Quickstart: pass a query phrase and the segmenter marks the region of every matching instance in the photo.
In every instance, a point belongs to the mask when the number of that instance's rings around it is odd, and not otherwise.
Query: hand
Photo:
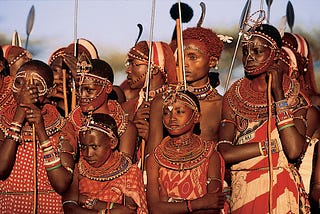
[[[149,128],[150,107],[150,102],[144,101],[140,106],[137,111],[134,118],[134,121],[133,121],[138,131],[138,135],[141,136],[144,140],[148,140]]]
[[[21,106],[25,108],[26,109],[25,114],[26,112],[26,116],[25,117],[30,124],[34,124],[37,132],[40,131],[45,131],[45,127],[44,122],[41,111],[42,110],[35,105],[33,104],[22,104]]]
[[[283,84],[283,77],[284,69],[285,69],[278,60],[276,60],[273,65],[271,65],[268,71],[268,74],[272,76],[271,88],[274,98],[276,101],[284,99]]]
[[[16,96],[16,100],[19,105],[24,104],[31,104],[36,103],[40,100],[39,99],[38,93],[39,95],[38,89],[35,85],[25,84],[19,92],[17,98]]]
[[[202,209],[222,209],[224,208],[224,204],[226,200],[226,194],[222,192],[218,191],[220,190],[218,188],[216,191],[209,193],[208,193],[198,200],[201,200],[202,202]]]
[[[120,206],[117,206],[110,210],[110,213],[113,214],[136,214],[137,212],[138,211],[134,210],[122,205],[118,205]]]

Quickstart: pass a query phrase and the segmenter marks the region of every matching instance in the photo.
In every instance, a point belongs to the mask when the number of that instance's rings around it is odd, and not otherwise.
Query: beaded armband
[[[265,155],[264,156],[268,155],[269,147],[269,145],[268,140],[264,141],[259,143],[259,147],[261,155]],[[276,139],[272,139],[271,142],[271,152],[274,153],[278,153],[280,150],[278,143]]]
[[[61,167],[61,165],[60,152],[53,148],[53,146],[51,142],[52,139],[50,138],[41,143],[40,146],[43,152],[43,156],[44,164],[45,167],[48,172]]]

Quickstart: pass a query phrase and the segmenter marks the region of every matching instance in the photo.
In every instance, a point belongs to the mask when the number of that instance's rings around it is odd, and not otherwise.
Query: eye
[[[83,144],[80,144],[80,149],[83,150],[87,149],[87,146]]]
[[[194,54],[188,54],[188,58],[191,60],[197,60],[198,58],[198,56]]]

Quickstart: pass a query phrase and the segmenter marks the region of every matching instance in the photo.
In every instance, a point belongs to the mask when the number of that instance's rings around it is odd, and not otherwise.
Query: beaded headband
[[[50,65],[59,57],[63,57],[67,55],[65,52],[66,51],[61,50],[57,52],[51,56],[50,57],[48,61],[49,66]]]
[[[37,73],[32,73],[31,76],[32,74],[31,78],[40,82],[43,87],[43,89],[41,90],[39,90],[39,95],[37,96],[42,96],[46,94],[48,92],[48,88],[45,80],[42,76]],[[15,79],[16,80],[18,78],[22,78],[27,79],[28,75],[26,74],[29,72],[25,71],[20,71],[22,72],[17,73]],[[15,80],[13,83],[13,87],[12,91],[15,93],[16,93],[20,90],[15,86]]]
[[[7,64],[9,64],[9,68],[10,67],[16,62],[24,56],[25,56],[29,59],[27,60],[31,60],[32,58],[32,56],[30,52],[26,50],[22,51],[22,52]]]
[[[112,86],[112,83],[106,78],[101,77],[97,75],[96,75],[89,72],[92,72],[92,65],[89,58],[84,54],[85,55],[81,55],[79,59],[86,57],[85,58],[87,59],[81,60],[80,59],[77,63],[77,80],[80,86],[83,84],[84,79],[90,79],[94,81],[99,85],[106,86],[104,85],[111,84]]]
[[[164,51],[161,42],[153,42],[152,44],[153,56],[152,54],[151,67],[152,69],[156,68],[160,70],[160,71],[165,77],[165,60]],[[134,47],[129,51],[128,56],[128,57],[132,57],[132,58],[146,62],[148,62],[148,56],[136,48]],[[149,42],[147,42],[148,48],[149,46]],[[136,54],[134,53],[135,51],[136,53]]]
[[[91,117],[88,122],[80,128],[79,132],[85,132],[89,130],[95,130],[106,134],[110,139],[113,143],[118,143],[118,139],[114,132],[111,130],[115,128],[116,127],[108,126],[107,126],[101,123],[95,122]]]
[[[194,100],[193,100],[186,94],[181,91],[174,89],[169,89],[164,96],[163,109],[163,111],[166,106],[169,110],[170,111],[172,111],[173,107],[173,103],[177,101],[178,100],[182,101],[184,104],[197,113],[199,112],[197,105]]]

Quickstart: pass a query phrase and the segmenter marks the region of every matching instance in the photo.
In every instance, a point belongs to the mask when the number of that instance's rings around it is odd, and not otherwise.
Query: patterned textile
[[[207,189],[206,187],[209,158],[208,158],[199,166],[189,170],[181,170],[183,171],[171,170],[164,167],[160,167],[159,172],[159,182],[161,187],[160,192],[161,191],[160,195],[168,195],[168,197],[177,200],[182,199],[189,200],[193,200],[201,197],[207,193]]]
[[[96,198],[102,201],[123,204],[123,197],[124,195],[132,198],[138,206],[137,213],[141,214],[144,213],[148,213],[147,208],[146,195],[145,197],[144,186],[142,180],[142,174],[136,165],[132,165],[128,171],[124,174],[117,178],[113,179],[109,181],[98,181],[92,180],[86,177],[81,176],[79,180],[79,193],[87,196],[91,198]]]
[[[232,165],[231,170],[232,181],[231,208],[232,213],[269,213],[269,163],[268,156],[258,156]],[[303,184],[301,181],[300,176],[296,168],[291,164],[289,164],[282,147],[281,142],[275,120],[275,116],[273,113],[271,125],[271,139],[276,141],[279,151],[272,154],[273,182],[272,183],[272,204],[273,213],[309,213],[309,203],[305,193]],[[241,105],[233,94],[239,89],[246,86],[240,83],[245,79],[241,79],[234,84],[226,94],[224,106],[233,110],[236,116],[235,121],[237,121],[236,145],[258,142],[263,142],[267,140],[267,119],[264,115],[265,103],[260,103],[260,105],[250,104],[254,99],[243,99]],[[299,92],[299,91],[292,82],[286,82],[283,84],[289,86],[286,95],[291,104],[290,108],[294,111],[298,110],[302,108],[307,108],[309,104]],[[247,111],[243,108],[239,112],[236,110],[245,104],[249,108],[260,108],[260,111]],[[232,102],[230,104],[225,101],[227,100]],[[294,93],[287,93],[291,90]],[[249,93],[244,96],[251,96]],[[245,93],[241,90],[243,94],[243,98]]]
[[[4,115],[2,113],[2,111],[7,105],[12,105],[16,102],[15,101],[13,97],[12,90],[13,83],[13,79],[11,76],[7,76],[2,80],[2,84],[0,90],[0,115]]]
[[[34,152],[32,140],[32,128],[26,124],[22,130],[23,143],[18,148],[14,167],[8,179],[4,181],[0,181],[0,213],[3,214],[20,214],[34,213],[33,209],[34,199],[34,174],[33,170],[34,166]],[[55,192],[49,182],[43,162],[43,152],[37,145],[37,189],[38,193],[37,208],[37,213],[42,214],[51,214],[63,213],[61,200],[61,196]],[[56,149],[59,137],[63,134],[69,137],[71,144],[76,152],[76,144],[75,140],[71,138],[71,127],[67,125],[65,121],[59,114],[55,107],[48,104],[44,106],[42,111],[47,133],[52,138],[53,145]],[[0,122],[6,129],[11,122],[15,111],[15,106],[10,106],[5,113],[6,114],[0,116]]]

